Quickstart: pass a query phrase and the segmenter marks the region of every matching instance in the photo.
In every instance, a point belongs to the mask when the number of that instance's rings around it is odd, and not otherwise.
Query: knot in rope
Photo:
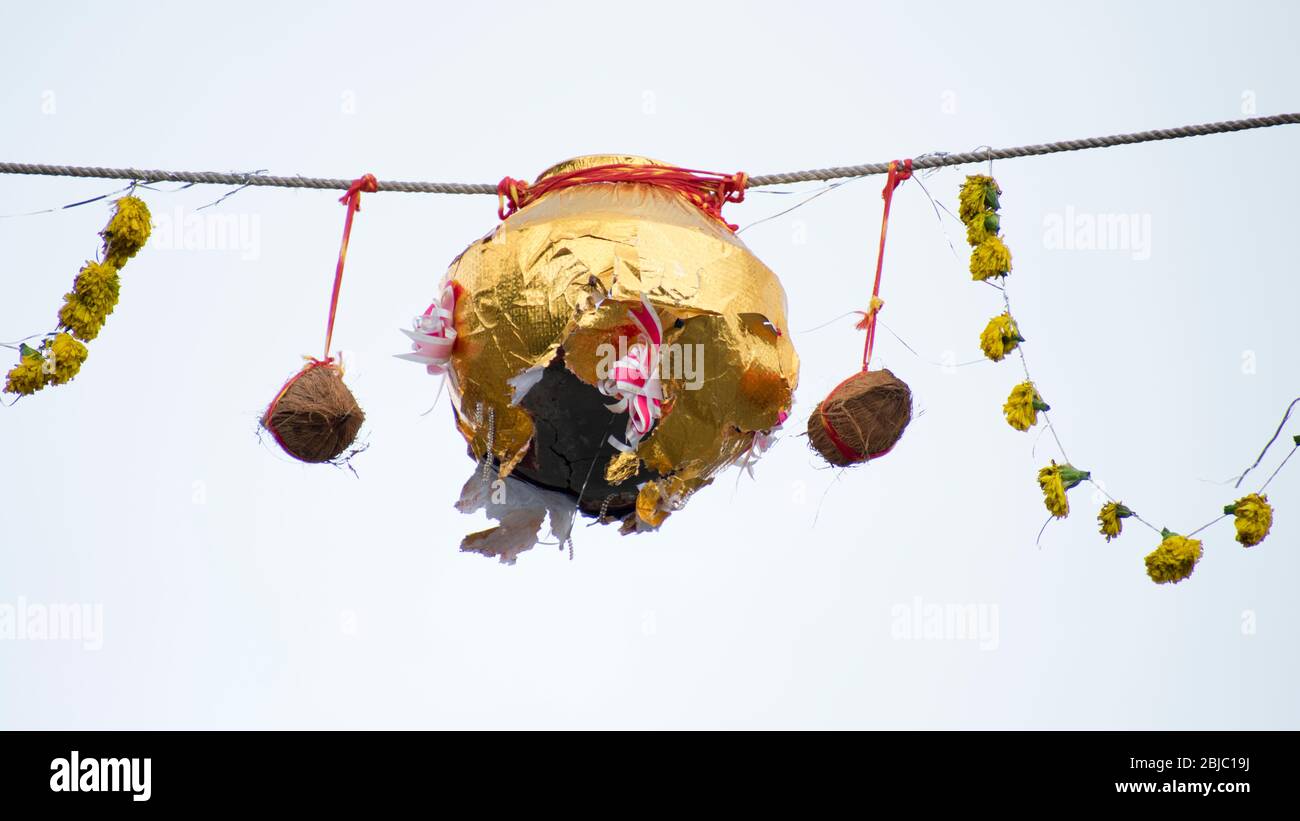
[[[528,202],[529,183],[506,176],[497,185],[497,193],[499,200],[498,214],[500,219],[504,220]]]
[[[373,193],[378,192],[378,182],[375,176],[369,172],[353,181],[339,201],[343,204],[348,205],[351,210],[355,211],[360,210],[360,192]]]

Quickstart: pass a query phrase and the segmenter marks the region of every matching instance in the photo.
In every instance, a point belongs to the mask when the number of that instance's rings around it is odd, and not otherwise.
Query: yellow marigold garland
[[[94,340],[118,303],[120,292],[119,269],[145,245],[151,233],[151,214],[144,202],[133,196],[125,196],[116,201],[114,214],[102,232],[104,261],[88,261],[75,277],[72,290],[64,296],[64,302],[58,313],[58,329],[46,338],[39,350],[25,345],[20,346],[20,361],[6,376],[4,392],[27,396],[50,384],[58,385],[71,381],[77,374],[89,354],[82,342]]]
[[[1043,494],[1045,505],[1054,518],[1065,518],[1070,511],[1066,492],[1090,477],[1089,471],[1081,471],[1068,464],[1058,466],[1053,459],[1049,466],[1039,470],[1038,481]]]
[[[1107,543],[1122,533],[1122,519],[1130,517],[1134,515],[1133,511],[1120,502],[1109,502],[1102,507],[1097,517],[1100,524],[1100,533],[1105,536]]]
[[[958,215],[966,227],[966,239],[972,250],[969,267],[973,280],[984,281],[1007,275],[1012,268],[1011,253],[1000,235],[1000,188],[990,175],[969,175],[960,188]],[[1202,542],[1164,530],[1161,543],[1145,560],[1148,574],[1157,583],[1175,583],[1189,577],[1202,555]],[[1247,548],[1259,544],[1270,533],[1273,511],[1264,495],[1254,492],[1225,507],[1223,513],[1234,516],[1237,541]],[[1069,513],[1067,491],[1090,477],[1090,473],[1053,462],[1039,471],[1038,478],[1045,505],[1054,518],[1066,518]],[[1008,302],[1006,311],[990,319],[980,336],[980,347],[986,358],[998,363],[1025,341],[1011,315]],[[1023,432],[1037,424],[1037,412],[1051,410],[1028,379],[1014,387],[1003,407],[1004,416],[1011,427]],[[1110,502],[1102,506],[1097,516],[1100,532],[1108,542],[1122,534],[1124,519],[1137,515],[1121,502]],[[1294,441],[1300,448],[1300,434]]]
[[[1170,532],[1166,529],[1162,533],[1162,541],[1158,547],[1145,557],[1146,570],[1150,578],[1158,584],[1177,583],[1189,577],[1203,554],[1201,541]]]
[[[1044,402],[1031,382],[1026,381],[1015,386],[1012,390],[1003,408],[1005,418],[1010,425],[1017,430],[1024,432],[1037,423],[1037,415],[1039,411],[1050,410],[1050,406]]]
[[[980,346],[986,357],[995,362],[1000,361],[1023,341],[1016,323],[1009,313],[1004,312],[1000,315],[990,319],[980,337]]]
[[[1223,513],[1235,516],[1236,540],[1244,547],[1252,547],[1263,541],[1270,531],[1272,522],[1272,508],[1267,500],[1267,496],[1256,493],[1252,493],[1225,507]]]

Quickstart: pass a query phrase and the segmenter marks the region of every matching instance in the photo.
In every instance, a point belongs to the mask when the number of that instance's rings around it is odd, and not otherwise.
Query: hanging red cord
[[[877,264],[876,268],[871,300],[862,322],[858,326],[866,331],[862,371],[868,370],[873,349],[876,327],[876,316],[882,304],[879,299],[888,222],[894,190],[903,182],[912,176],[913,161],[909,158],[903,161],[891,161],[889,165],[887,181],[882,193],[884,202]]]
[[[377,191],[377,181],[373,174],[368,173],[353,181],[340,200],[347,208],[341,244],[330,303],[323,361],[331,361],[330,352],[337,308],[340,294],[341,283],[354,215],[360,208],[360,196],[362,192],[372,193]]]
[[[734,232],[738,226],[726,222],[721,213],[723,204],[743,202],[748,178],[744,172],[728,175],[669,166],[607,164],[551,175],[533,184],[505,176],[498,185],[499,217],[503,220],[545,194],[574,186],[593,183],[632,182],[649,184],[675,191],[685,197],[703,212],[721,222]]]

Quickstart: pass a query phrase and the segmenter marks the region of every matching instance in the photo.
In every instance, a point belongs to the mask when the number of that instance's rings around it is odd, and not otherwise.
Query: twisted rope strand
[[[920,170],[1015,158],[1232,132],[1300,123],[1300,113],[1282,114],[1032,145],[949,154],[934,154],[914,159],[914,169]],[[348,190],[352,179],[269,175],[245,172],[178,171],[0,162],[0,173],[162,182],[310,189]],[[748,181],[749,188],[804,182],[862,177],[888,173],[889,162],[750,176]],[[435,182],[378,181],[377,191],[470,195],[497,195],[497,185]]]

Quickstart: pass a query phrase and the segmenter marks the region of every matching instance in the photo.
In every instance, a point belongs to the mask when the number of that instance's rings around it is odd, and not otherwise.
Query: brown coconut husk
[[[910,388],[886,369],[857,373],[840,383],[819,405],[808,418],[808,435],[810,443],[826,461],[835,466],[846,466],[861,463],[885,454],[897,443],[911,419],[912,402]]]
[[[313,361],[288,381],[263,415],[262,424],[286,453],[304,462],[313,463],[329,462],[338,458],[353,444],[364,421],[364,413],[343,380],[340,368],[335,363]]]

